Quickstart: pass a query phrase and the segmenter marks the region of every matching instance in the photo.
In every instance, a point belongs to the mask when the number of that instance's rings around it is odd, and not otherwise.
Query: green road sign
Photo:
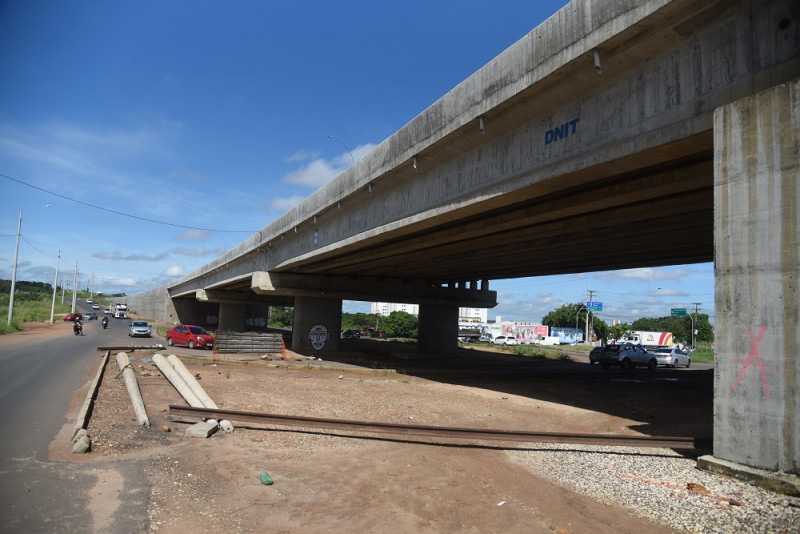
[[[671,309],[671,316],[676,317],[682,317],[687,315],[687,310],[684,308],[675,308]]]

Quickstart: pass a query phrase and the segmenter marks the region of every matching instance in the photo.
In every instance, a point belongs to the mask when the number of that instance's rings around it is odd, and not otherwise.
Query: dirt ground
[[[79,459],[54,452],[58,459],[91,463],[96,460],[146,459],[151,491],[147,527],[152,532],[328,532],[332,530],[383,533],[414,532],[518,532],[611,533],[670,532],[664,529],[534,476],[508,459],[504,450],[536,446],[516,443],[465,444],[450,440],[412,440],[317,430],[237,424],[233,434],[218,433],[207,439],[185,437],[185,429],[197,419],[169,416],[167,406],[186,404],[152,362],[152,353],[130,352],[151,424],[149,428],[139,426],[113,356],[109,359],[88,427],[93,451]],[[648,407],[638,407],[635,416],[612,407],[602,412],[589,409],[597,400],[598,391],[526,377],[488,375],[480,371],[482,363],[471,366],[474,372],[457,375],[441,371],[473,357],[468,352],[440,367],[408,372],[413,363],[401,361],[398,372],[368,356],[360,368],[315,361],[213,361],[209,352],[192,351],[204,358],[181,357],[219,408],[266,413],[396,423],[517,430],[628,434],[653,425]],[[657,429],[693,432],[705,425],[703,418],[683,416]],[[109,480],[97,497],[99,507],[121,481]],[[275,484],[265,486],[259,478],[267,472]],[[85,391],[76,393],[75,405],[82,403]],[[357,353],[339,360],[354,363]],[[557,402],[559,392],[566,395],[566,403]],[[65,451],[64,443],[54,446],[53,451]]]

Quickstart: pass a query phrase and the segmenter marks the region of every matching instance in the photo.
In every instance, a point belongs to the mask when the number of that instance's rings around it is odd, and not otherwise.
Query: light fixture
[[[485,128],[484,119],[485,118],[481,117],[479,119],[479,127],[482,134],[485,134]]]
[[[417,164],[418,163],[417,156],[414,156],[413,159],[413,166],[414,170],[417,170],[418,167]]]
[[[598,50],[594,50],[594,63],[596,71],[598,74],[602,74],[599,51]]]

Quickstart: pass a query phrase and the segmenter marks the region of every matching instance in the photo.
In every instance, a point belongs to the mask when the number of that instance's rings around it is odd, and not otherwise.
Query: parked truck
[[[114,311],[114,317],[117,318],[121,318],[123,319],[127,317],[127,305],[123,303],[117,303],[119,304],[115,304]]]
[[[642,345],[647,348],[664,347],[673,347],[673,334],[669,332],[637,331],[634,331],[624,335],[623,342]]]

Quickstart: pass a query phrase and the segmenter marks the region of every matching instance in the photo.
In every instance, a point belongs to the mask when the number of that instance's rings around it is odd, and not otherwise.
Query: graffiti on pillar
[[[761,380],[763,384],[765,393],[767,400],[771,397],[769,382],[766,373],[768,369],[772,371],[775,368],[765,365],[759,350],[759,345],[766,331],[766,325],[762,325],[757,336],[754,338],[751,330],[750,325],[745,325],[751,344],[751,348],[746,361],[734,359],[733,362],[743,365],[732,385],[732,392],[736,392],[743,377],[748,368],[752,365],[756,365],[760,373]],[[753,361],[755,358],[755,364]]]
[[[322,325],[314,325],[309,332],[308,337],[312,345],[315,350],[322,350],[326,343],[329,338],[329,333],[326,327]]]

